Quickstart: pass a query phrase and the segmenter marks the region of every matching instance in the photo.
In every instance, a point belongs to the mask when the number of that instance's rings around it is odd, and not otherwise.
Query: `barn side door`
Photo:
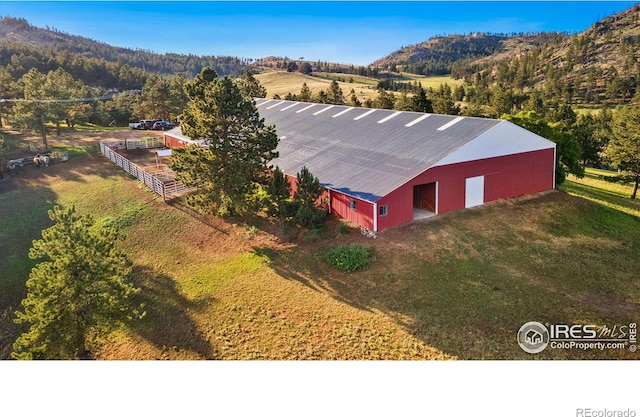
[[[413,199],[413,204],[414,208],[431,212],[436,212],[436,191],[437,187],[435,182],[432,183],[424,184],[414,186]]]
[[[477,177],[466,178],[465,195],[465,208],[475,207],[484,204],[484,176],[477,176]]]

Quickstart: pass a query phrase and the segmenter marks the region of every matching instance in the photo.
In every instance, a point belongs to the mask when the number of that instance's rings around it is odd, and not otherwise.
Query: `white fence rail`
[[[130,150],[137,149],[145,149],[163,147],[164,145],[164,141],[162,137],[148,137],[150,138],[136,139],[130,139],[126,140],[126,149]]]
[[[104,156],[142,182],[157,193],[162,196],[165,201],[182,196],[193,190],[186,187],[180,182],[176,180],[173,172],[167,169],[161,172],[155,173],[148,172],[144,167],[137,165],[115,151],[114,149],[120,149],[120,142],[100,142],[100,151]]]

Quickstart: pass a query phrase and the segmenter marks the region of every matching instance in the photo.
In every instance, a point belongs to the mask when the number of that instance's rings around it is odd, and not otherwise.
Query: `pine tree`
[[[344,104],[344,93],[335,79],[331,83],[327,93],[328,104],[340,105]]]
[[[198,188],[197,192],[188,196],[188,203],[210,210],[219,215],[243,214],[257,210],[253,196],[260,186],[266,184],[268,169],[268,162],[277,157],[278,138],[274,126],[264,126],[264,120],[260,116],[253,100],[243,95],[238,87],[230,77],[218,78],[214,70],[206,67],[192,82],[185,84],[185,90],[190,100],[182,116],[182,132],[191,138],[201,140],[206,146],[191,145],[185,148],[175,148],[170,164],[178,179],[188,186]]]
[[[267,210],[267,214],[271,217],[279,219],[283,225],[292,214],[291,193],[291,188],[289,182],[278,166],[273,171],[268,185],[269,203]]]
[[[300,93],[298,97],[300,101],[306,102],[310,102],[312,99],[312,95],[311,91],[307,85],[306,83],[303,83]]]
[[[394,105],[394,109],[396,110],[403,111],[412,111],[414,110],[413,106],[413,102],[412,98],[409,97],[407,91],[403,90],[400,95],[400,96],[396,101]]]
[[[297,175],[297,188],[293,197],[293,201],[296,208],[296,212],[295,217],[296,223],[302,226],[309,226],[315,228],[320,226],[323,219],[326,214],[325,210],[318,206],[318,202],[323,192],[323,190],[318,178],[314,177],[312,173],[304,166]]]
[[[131,298],[140,291],[127,281],[132,268],[126,254],[117,247],[118,234],[114,228],[95,225],[90,215],[77,215],[74,207],[64,210],[56,206],[48,215],[56,224],[42,232],[42,239],[34,241],[28,256],[33,259],[46,258],[34,267],[27,282],[27,296],[22,302],[24,312],[16,312],[16,323],[30,323],[30,328],[16,340],[12,356],[17,359],[82,358],[89,356],[89,349],[96,338],[125,320],[144,315],[133,304]]]
[[[434,112],[440,114],[444,114],[455,115],[459,114],[460,109],[453,101],[452,93],[450,87],[446,83],[440,85],[437,91],[430,89],[431,100]]]
[[[427,97],[425,91],[420,85],[412,98],[413,104],[413,110],[415,111],[429,113],[433,113],[433,109],[431,101]]]
[[[327,95],[324,90],[320,90],[317,95],[314,101],[318,103],[328,104],[329,103],[329,99]]]
[[[374,102],[374,107],[382,109],[393,109],[395,102],[395,98],[393,94],[387,92],[383,89],[379,89],[377,98]]]
[[[166,119],[170,118],[171,96],[168,82],[163,79],[158,75],[153,75],[148,77],[140,95],[140,99],[134,109],[134,113],[139,115],[143,119],[152,119],[159,118]]]
[[[598,133],[599,129],[598,123],[592,114],[588,113],[578,115],[577,121],[572,131],[577,141],[580,145],[581,151],[581,160],[584,168],[587,164],[599,164],[601,159],[600,154],[602,153],[604,145],[602,139]]]
[[[354,89],[351,89],[349,101],[348,105],[355,107],[362,107],[362,103],[358,98]]]
[[[249,98],[262,98],[266,97],[267,93],[266,88],[262,86],[258,80],[256,79],[251,71],[247,69],[245,69],[242,75],[238,80],[238,86],[244,97]]]
[[[634,183],[631,199],[635,200],[640,180],[640,109],[637,107],[618,107],[614,115],[612,127],[613,133],[606,150],[606,155],[613,165],[622,171],[628,173],[629,177]]]

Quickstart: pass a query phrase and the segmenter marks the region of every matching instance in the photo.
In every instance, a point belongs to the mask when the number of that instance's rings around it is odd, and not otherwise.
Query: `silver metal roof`
[[[289,175],[295,175],[305,166],[318,178],[323,186],[366,201],[375,202],[441,161],[481,159],[477,152],[487,146],[502,147],[505,153],[517,153],[532,148],[553,148],[555,144],[503,120],[352,107],[271,99],[256,99],[257,108],[266,125],[275,125],[280,141],[278,147],[279,157],[271,161]],[[205,144],[202,140],[194,141],[182,134],[178,126],[165,134],[196,143]],[[493,129],[491,135],[503,139],[492,145],[481,139],[486,137],[485,133]],[[476,139],[475,146],[470,154],[460,149]],[[517,139],[532,145],[510,147]]]
[[[304,165],[326,187],[367,201],[374,202],[426,170],[445,157],[501,122],[500,120],[352,107],[268,99],[256,99],[257,109],[267,125],[275,125],[280,141],[278,147],[279,157],[271,162],[290,175],[296,175]]]

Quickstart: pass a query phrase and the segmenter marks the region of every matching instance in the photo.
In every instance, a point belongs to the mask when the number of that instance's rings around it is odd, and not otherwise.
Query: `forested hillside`
[[[603,19],[581,34],[570,35],[561,33],[456,35],[434,38],[415,46],[403,48],[371,66],[360,67],[294,58],[268,57],[254,61],[230,57],[199,57],[191,55],[165,54],[116,47],[49,29],[35,28],[22,18],[4,18],[0,20],[0,98],[10,99],[0,103],[0,121],[24,131],[41,132],[44,139],[46,122],[54,123],[59,132],[61,122],[125,126],[128,120],[147,118],[173,119],[179,117],[186,103],[183,84],[207,65],[221,75],[243,73],[242,82],[249,86],[257,83],[251,72],[282,70],[333,81],[322,90],[312,92],[306,83],[280,87],[284,99],[423,112],[507,119],[558,143],[558,173],[569,172],[580,175],[586,165],[624,166],[636,183],[640,180],[640,167],[629,169],[630,163],[615,154],[609,144],[630,129],[621,127],[627,118],[626,109],[637,110],[640,99],[637,86],[640,75],[640,4],[625,11]],[[408,72],[449,75],[457,81],[448,85],[444,76],[439,86],[426,87]],[[376,95],[365,94],[355,90],[371,89]],[[114,89],[130,93],[110,96]],[[43,100],[52,101],[45,105],[38,104]]]
[[[509,90],[515,94],[535,88],[546,98],[576,104],[627,104],[634,101],[640,71],[640,4],[597,22],[584,32],[573,35],[554,33],[495,35],[490,34],[456,35],[433,38],[421,44],[403,48],[373,64],[385,70],[409,72],[423,74],[450,74],[455,78],[464,79],[475,97],[485,94],[474,90],[483,90],[497,83],[502,91]]]
[[[210,67],[220,74],[240,74],[246,66],[246,62],[237,57],[223,56],[205,56],[174,54],[159,54],[144,50],[116,47],[97,41],[48,28],[44,29],[30,25],[24,18],[5,17],[0,20],[0,65],[8,67],[14,76],[20,77],[30,69],[35,68],[42,72],[62,68],[87,84],[97,86],[126,89],[136,87],[141,89],[140,77],[132,74],[143,70],[149,73],[164,75],[183,73],[187,78],[191,78],[205,67]]]
[[[490,58],[494,60],[501,56],[519,55],[534,48],[540,47],[555,41],[565,39],[568,35],[561,33],[543,33],[530,34],[501,34],[479,33],[464,35],[437,36],[426,41],[415,45],[404,47],[373,63],[372,66],[386,70],[395,71],[399,70],[422,75],[441,75],[455,73],[484,58]]]

